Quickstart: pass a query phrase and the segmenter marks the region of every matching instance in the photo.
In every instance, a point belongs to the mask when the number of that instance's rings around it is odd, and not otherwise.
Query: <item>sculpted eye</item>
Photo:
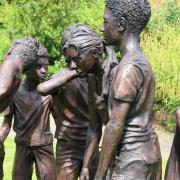
[[[41,64],[37,64],[36,67],[36,69],[41,69],[42,65]]]
[[[44,67],[46,69],[48,69],[48,65],[50,64],[45,64]]]

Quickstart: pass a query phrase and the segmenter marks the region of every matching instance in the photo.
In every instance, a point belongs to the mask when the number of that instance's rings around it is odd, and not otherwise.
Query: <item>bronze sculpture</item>
[[[7,107],[11,100],[14,94],[17,90],[20,84],[21,80],[21,73],[27,68],[36,62],[37,51],[39,47],[39,43],[37,40],[30,38],[21,38],[23,39],[18,39],[13,42],[11,47],[9,51],[5,57],[3,63],[1,64],[0,71],[0,112],[1,112]]]
[[[106,96],[108,95],[108,91],[109,87],[107,85],[109,79],[108,78],[111,70],[116,63],[116,58],[115,58],[111,48],[106,48],[106,53],[108,54],[107,59],[104,63],[101,59],[101,56],[104,50],[102,40],[98,34],[94,31],[88,27],[84,25],[76,25],[71,27],[73,31],[69,32],[66,30],[68,38],[63,39],[64,44],[63,49],[65,57],[68,63],[72,64],[75,69],[77,69],[76,62],[80,68],[83,66],[81,74],[88,74],[88,98],[89,106],[90,120],[96,123],[90,123],[98,129],[98,134],[93,134],[92,129],[90,129],[94,127],[89,126],[88,133],[89,134],[88,138],[87,143],[94,151],[86,151],[85,155],[85,159],[83,168],[83,172],[86,172],[88,179],[89,177],[89,169],[91,166],[90,161],[94,153],[98,146],[99,141],[101,136],[101,129],[102,121],[105,123],[108,117],[107,114]],[[86,62],[81,64],[81,59],[86,59]],[[101,83],[103,78],[105,83]],[[103,97],[101,95],[103,91]],[[101,89],[103,85],[103,90]],[[95,74],[96,76],[92,75]]]
[[[2,144],[7,136],[10,130],[13,116],[14,116],[14,121],[13,128],[16,133],[15,141],[16,143],[16,149],[14,163],[12,178],[16,180],[32,179],[33,163],[35,163],[36,170],[36,174],[38,179],[47,180],[54,180],[54,156],[52,142],[53,144],[53,137],[50,131],[49,118],[50,111],[52,106],[52,98],[50,95],[46,96],[41,96],[36,90],[37,85],[45,79],[47,75],[48,71],[48,55],[46,49],[40,47],[36,55],[36,63],[32,64],[25,69],[26,78],[24,82],[22,82],[17,92],[14,96],[13,100],[11,104],[4,113],[4,121],[0,130],[0,139]],[[27,56],[30,54],[26,54]]]
[[[66,29],[62,34],[62,48],[68,67],[53,75],[51,79],[39,85],[37,89],[40,93],[45,94],[52,93],[54,105],[53,110],[53,115],[55,119],[56,125],[56,132],[55,137],[57,138],[56,153],[56,171],[58,180],[67,180],[65,179],[73,180],[77,179],[80,174],[82,166],[86,143],[86,138],[90,117],[89,118],[88,95],[88,81],[87,77],[83,77],[77,78],[78,74],[83,74],[83,72],[76,72],[78,71],[77,67],[74,62],[70,60],[67,53],[66,55],[66,49],[71,46],[71,41],[81,42],[81,46],[76,47],[79,49],[79,53],[86,52],[90,49],[94,48],[99,48],[99,52],[103,52],[103,48],[102,39],[93,31],[89,28],[81,24],[77,24]],[[95,172],[97,167],[97,160],[95,156],[93,161],[90,165],[90,179],[94,179]],[[87,69],[88,68],[89,64],[86,64]],[[97,156],[98,152],[94,154]]]
[[[156,148],[151,139],[152,129],[151,110],[152,110],[155,87],[155,80],[149,63],[140,48],[139,41],[139,35],[148,22],[151,13],[149,4],[147,0],[143,1],[139,0],[106,0],[106,8],[104,14],[104,23],[102,31],[104,32],[104,36],[107,43],[116,45],[119,49],[122,56],[121,61],[118,66],[111,85],[109,100],[110,108],[109,106],[110,120],[106,127],[102,144],[103,145],[100,157],[100,161],[95,179],[104,179],[108,169],[108,166],[112,163],[113,168],[109,168],[109,172],[110,179],[156,179],[157,173],[158,153]],[[116,151],[116,156],[114,160],[110,161]],[[104,148],[111,143],[110,148]]]
[[[116,45],[119,49],[122,56],[121,61],[117,66],[112,69],[109,77],[112,81],[110,85],[108,100],[109,119],[105,131],[102,144],[102,150],[100,156],[100,160],[95,179],[122,179],[126,180],[131,179],[156,179],[157,177],[159,152],[154,143],[152,123],[151,114],[155,88],[155,82],[151,67],[148,61],[140,49],[139,40],[139,35],[148,22],[150,15],[150,7],[148,1],[136,0],[108,0],[106,3],[106,7],[104,15],[104,26],[103,30],[106,43]],[[65,54],[84,72],[88,73],[90,72],[96,74],[96,80],[101,84],[102,77],[101,76],[102,65],[98,59],[93,60],[92,56],[96,57],[98,50],[94,49],[86,53],[82,54],[79,53],[78,42],[71,42],[71,46],[67,47]],[[89,134],[91,140],[86,151],[83,169],[81,175],[81,179],[88,179],[88,163],[99,139],[100,126],[98,121],[90,121],[91,132]]]
[[[179,180],[180,178],[180,110],[179,108],[176,112],[176,131],[174,137],[173,143],[171,149],[170,155],[167,163],[165,174],[165,180]]]

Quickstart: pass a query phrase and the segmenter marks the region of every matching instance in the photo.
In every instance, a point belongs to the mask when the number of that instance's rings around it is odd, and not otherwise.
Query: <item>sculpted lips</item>
[[[45,76],[41,76],[40,79],[43,80],[47,77]]]

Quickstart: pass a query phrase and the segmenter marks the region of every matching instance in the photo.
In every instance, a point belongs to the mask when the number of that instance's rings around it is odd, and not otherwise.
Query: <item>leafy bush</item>
[[[39,1],[31,0],[32,1],[26,0],[14,0],[9,3],[4,0],[1,2],[0,11],[1,9],[0,23],[2,38],[6,39],[6,44],[3,44],[2,40],[0,46],[2,49],[1,60],[2,58],[2,54],[4,54],[12,40],[21,37],[26,36],[37,37],[46,48],[47,48],[51,58],[50,57],[52,65],[55,60],[59,60],[61,55],[60,52],[60,37],[63,29],[72,24],[78,23],[82,19],[86,18],[82,16],[83,15],[79,16],[80,12],[80,8],[86,7],[86,13],[88,8],[90,5],[90,3],[85,1],[79,0],[74,1],[72,0],[65,1],[51,0],[43,0]]]
[[[167,24],[171,26],[175,26],[178,27],[180,22],[180,9],[172,0],[170,1],[165,1],[167,2],[163,5],[158,4],[154,5],[152,5],[152,15],[150,21],[150,23],[148,25],[148,29],[156,31],[161,30],[163,30],[164,26],[165,25]]]
[[[88,24],[98,32],[102,23],[103,19],[104,0],[38,0],[40,1],[32,0],[1,0],[0,7],[1,14],[0,15],[0,59],[2,60],[3,57],[13,40],[20,37],[30,36],[39,38],[40,42],[47,48],[50,55],[51,64],[49,72],[50,76],[52,74],[65,65],[63,58],[60,52],[60,40],[62,31],[69,26],[76,23],[81,23]],[[156,103],[160,104],[162,109],[173,111],[180,105],[180,97],[179,93],[180,85],[179,77],[180,65],[179,53],[180,41],[179,22],[180,24],[180,8],[175,5],[174,1],[167,0],[165,4],[161,5],[157,4],[151,4],[152,8],[152,15],[148,26],[142,36],[141,44],[145,53],[151,61],[156,78]]]
[[[156,79],[156,102],[162,104],[164,108],[170,110],[174,111],[178,105],[179,107],[180,105],[180,96],[179,92],[180,88],[180,78],[179,74],[180,70],[180,54],[178,48],[179,50],[180,44],[180,39],[179,30],[175,29],[177,28],[172,26],[166,25],[164,25],[164,27],[162,31],[155,31],[147,33],[144,33],[142,39],[143,39],[142,44],[143,49],[145,53],[148,57],[151,62]]]

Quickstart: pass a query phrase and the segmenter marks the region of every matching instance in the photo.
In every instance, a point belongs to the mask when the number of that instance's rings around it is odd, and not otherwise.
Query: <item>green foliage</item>
[[[162,162],[162,179],[164,179],[165,173],[166,168],[167,160],[163,159]]]
[[[180,104],[180,92],[179,94],[180,86],[180,78],[179,74],[180,70],[180,53],[179,49],[180,45],[180,31],[176,26],[172,25],[164,24],[162,30],[152,30],[143,34],[142,37],[142,46],[144,51],[148,58],[151,62],[153,70],[155,75],[156,81],[156,103],[161,104],[161,108],[169,111],[174,112]]]
[[[174,25],[178,25],[177,24],[179,25],[180,21],[180,8],[176,6],[176,4],[174,2],[170,1],[167,3],[167,8],[165,16],[165,20],[170,23]]]
[[[17,38],[29,36],[33,37],[37,37],[43,45],[47,48],[50,55],[51,64],[54,64],[54,61],[58,61],[61,57],[60,50],[60,40],[61,34],[64,29],[70,25],[81,22],[84,23],[90,22],[91,24],[93,18],[91,16],[87,16],[92,12],[92,4],[97,2],[92,0],[91,2],[87,1],[77,0],[76,1],[72,0],[42,0],[38,1],[32,0],[33,1],[25,0],[14,0],[10,2],[3,0],[0,7],[1,13],[0,19],[1,35],[2,33],[0,48],[2,49],[0,56],[1,60],[7,50],[10,44],[13,40]]]
[[[1,0],[0,7],[1,14],[0,15],[0,60],[2,60],[12,41],[17,38],[28,36],[37,37],[40,41],[48,50],[50,57],[51,65],[49,69],[49,76],[65,65],[60,49],[60,44],[61,34],[64,29],[69,26],[76,23],[83,23],[89,25],[99,33],[100,33],[99,29],[103,21],[104,0],[38,0],[40,1],[32,0]],[[171,111],[173,112],[180,104],[180,97],[179,93],[180,85],[179,77],[180,63],[180,55],[179,51],[180,43],[180,30],[179,26],[180,20],[180,8],[171,0],[167,0],[165,5],[151,4],[152,10],[152,15],[148,26],[142,36],[141,44],[145,53],[151,62],[156,79],[156,103],[160,104],[161,109]]]
[[[161,5],[156,5],[152,6],[152,15],[150,19],[150,21],[148,25],[148,29],[156,31],[165,29],[164,28],[164,24],[165,25],[169,24],[167,25],[178,27],[180,22],[180,8],[171,0],[172,1],[167,1],[163,6]]]

